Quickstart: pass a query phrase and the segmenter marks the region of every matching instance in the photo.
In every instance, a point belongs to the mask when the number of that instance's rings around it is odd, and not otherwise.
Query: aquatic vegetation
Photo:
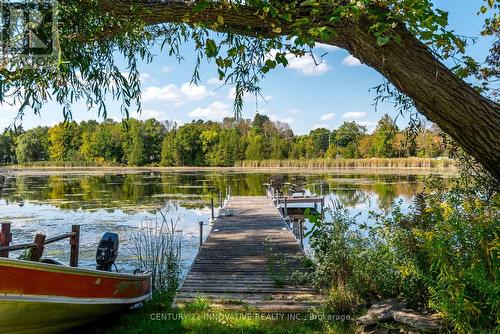
[[[146,221],[139,229],[132,233],[131,242],[133,248],[133,252],[136,258],[139,269],[143,271],[151,271],[152,275],[152,284],[154,292],[169,291],[173,291],[177,288],[180,271],[180,262],[182,243],[182,238],[176,228],[177,222],[171,219],[167,219],[163,213],[159,211],[160,218],[153,221]]]

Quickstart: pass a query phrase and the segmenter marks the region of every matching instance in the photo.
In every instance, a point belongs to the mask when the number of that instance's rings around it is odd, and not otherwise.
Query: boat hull
[[[117,312],[139,302],[143,301],[149,297],[151,288],[150,275],[138,275],[122,274],[75,268],[25,261],[0,258],[0,333],[22,334],[39,333],[58,333],[82,324],[104,317],[109,314]]]
[[[2,325],[0,325],[0,332],[8,334],[47,334],[60,333],[73,328],[103,317],[114,312],[117,312],[127,307],[123,305],[95,304],[86,305],[48,302],[35,302],[13,301],[12,302],[0,301],[0,310]]]

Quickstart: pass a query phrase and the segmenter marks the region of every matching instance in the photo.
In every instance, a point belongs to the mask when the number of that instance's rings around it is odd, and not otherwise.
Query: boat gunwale
[[[17,259],[3,258],[0,257],[0,271],[2,266],[6,266],[16,268],[33,270],[51,272],[63,274],[74,274],[78,275],[102,277],[117,279],[125,279],[137,281],[142,281],[151,277],[151,272],[148,271],[140,274],[124,273],[101,271],[94,269],[75,267],[71,267],[64,265],[59,265],[37,262]]]
[[[77,297],[57,296],[37,295],[15,294],[4,294],[0,293],[0,304],[5,303],[45,303],[68,304],[97,305],[132,305],[140,303],[151,297],[151,292],[145,293],[147,294],[132,298],[100,298],[96,297],[88,298]]]

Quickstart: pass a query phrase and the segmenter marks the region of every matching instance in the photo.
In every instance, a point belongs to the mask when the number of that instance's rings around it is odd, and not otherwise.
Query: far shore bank
[[[97,175],[102,174],[129,174],[149,172],[207,172],[260,173],[295,173],[306,174],[325,173],[348,174],[395,174],[410,175],[414,174],[425,175],[433,174],[450,175],[456,174],[456,167],[347,167],[324,167],[320,168],[304,167],[252,167],[248,166],[232,167],[210,167],[188,166],[164,167],[157,167],[105,166],[70,167],[64,166],[24,166],[16,165],[14,166],[6,166],[0,167],[0,175],[36,175],[65,174],[69,173],[74,174],[80,174],[80,173]]]

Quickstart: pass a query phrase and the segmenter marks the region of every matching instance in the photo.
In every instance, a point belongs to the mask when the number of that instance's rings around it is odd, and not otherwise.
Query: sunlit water
[[[199,221],[207,222],[211,215],[210,198],[230,186],[233,195],[265,195],[264,183],[268,180],[270,173],[254,172],[217,172],[213,171],[149,172],[130,173],[84,172],[13,175],[9,176],[0,195],[0,222],[12,222],[13,244],[31,242],[36,233],[43,233],[49,237],[71,231],[71,224],[79,224],[81,228],[80,267],[95,267],[95,253],[97,245],[103,233],[109,231],[118,233],[120,237],[120,251],[116,266],[123,271],[135,268],[132,247],[129,242],[131,235],[147,221],[158,219],[157,210],[165,212],[168,219],[177,221],[176,229],[182,237],[182,269],[184,274],[191,264],[197,252],[199,237]],[[353,215],[359,215],[357,220],[371,222],[369,211],[380,212],[389,210],[394,203],[401,202],[404,210],[411,205],[414,194],[422,190],[424,176],[406,175],[355,175],[328,173],[307,174],[307,194],[325,195],[327,204],[332,200],[337,200],[350,209]],[[47,246],[43,255],[65,263],[69,262],[69,240],[64,240]],[[11,257],[19,257],[20,252],[12,252]],[[204,230],[205,237],[209,230],[206,226]],[[298,173],[288,173],[288,178]],[[218,210],[218,202],[216,198],[216,215]]]

